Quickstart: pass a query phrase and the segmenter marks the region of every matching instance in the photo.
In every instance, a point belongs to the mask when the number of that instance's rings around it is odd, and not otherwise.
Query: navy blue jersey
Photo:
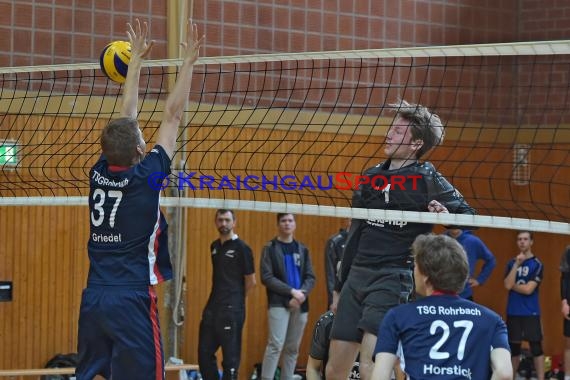
[[[436,295],[423,298],[415,302],[398,306],[388,311],[379,329],[374,356],[380,352],[391,353],[400,357],[402,367],[410,379],[453,379],[488,380],[491,374],[490,359],[490,350],[497,348],[509,349],[506,325],[499,315],[483,306],[453,295]]]
[[[110,166],[103,155],[90,171],[90,192],[89,196],[90,230],[88,249],[90,264],[88,279],[88,285],[135,286],[135,287],[153,285],[172,278],[172,270],[168,251],[167,236],[167,223],[159,208],[160,191],[156,190],[158,186],[149,186],[149,180],[154,180],[153,172],[170,173],[170,159],[162,147],[157,145],[145,157],[139,164],[126,168]]]
[[[252,250],[243,240],[239,239],[237,235],[233,235],[232,239],[228,240],[223,243],[218,239],[211,243],[210,249],[213,268],[212,279],[212,290],[208,302],[208,306],[219,305],[232,305],[238,307],[244,307],[245,301],[245,276],[255,273]]]
[[[510,289],[509,293],[507,307],[507,315],[512,316],[536,316],[540,315],[540,307],[538,295],[539,286],[537,286],[533,292],[529,295],[522,294]],[[525,260],[517,269],[515,281],[516,284],[526,284],[533,280],[540,286],[543,276],[543,265],[537,257],[534,256]],[[514,259],[511,259],[507,265],[506,276],[510,271],[514,264]]]

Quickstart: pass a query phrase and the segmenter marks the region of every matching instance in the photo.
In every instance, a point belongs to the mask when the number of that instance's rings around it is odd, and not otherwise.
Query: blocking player
[[[388,380],[398,356],[402,367],[409,379],[462,379],[479,380],[496,379],[511,380],[513,377],[506,325],[498,314],[483,306],[462,298],[458,294],[463,288],[469,274],[469,266],[465,252],[459,243],[448,236],[431,234],[418,236],[411,247],[415,260],[414,275],[416,292],[424,297],[412,303],[398,306],[388,311],[378,331],[378,339],[374,353],[375,363],[372,379],[377,380]]]
[[[159,186],[148,186],[149,175],[156,172],[169,173],[171,161],[176,145],[176,139],[184,105],[189,94],[193,69],[203,38],[198,37],[196,25],[188,21],[186,42],[182,44],[183,63],[175,85],[166,102],[156,144],[148,154],[136,117],[140,71],[142,62],[151,49],[152,43],[147,41],[148,31],[146,22],[142,29],[137,19],[134,29],[129,23],[127,32],[131,45],[131,57],[124,89],[121,117],[110,122],[104,129],[101,136],[102,154],[90,171],[90,192],[89,197],[90,231],[88,250],[90,265],[86,287],[83,292],[79,320],[78,345],[79,362],[76,373],[78,379],[93,379],[96,375],[116,379],[164,379],[164,360],[157,309],[155,285],[171,278],[172,272],[167,246],[166,221],[159,208]]]
[[[341,291],[333,327],[329,360],[326,373],[328,379],[345,380],[359,351],[360,355],[360,375],[365,380],[369,379],[373,367],[372,355],[376,342],[377,327],[388,310],[396,305],[407,302],[413,287],[410,247],[416,236],[433,231],[433,224],[414,223],[398,220],[373,219],[365,220],[353,219],[347,240],[340,272],[340,280],[335,287],[336,292]],[[444,213],[475,214],[474,210],[470,207],[459,192],[428,162],[419,162],[422,156],[443,141],[444,128],[439,117],[424,107],[403,101],[397,106],[397,114],[387,133],[384,150],[387,160],[365,171],[364,176],[368,181],[364,183],[354,192],[352,206],[360,208]],[[389,186],[383,182],[383,178],[388,179]],[[402,183],[401,178],[408,178],[407,182]]]

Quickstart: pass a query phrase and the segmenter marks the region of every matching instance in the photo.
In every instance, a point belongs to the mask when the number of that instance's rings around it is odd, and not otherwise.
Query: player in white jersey
[[[458,294],[463,288],[470,272],[465,252],[459,243],[447,235],[419,235],[415,240],[412,249],[415,260],[414,276],[416,292],[424,297],[414,302],[395,307],[387,313],[379,329],[377,342],[374,354],[375,362],[372,378],[376,380],[388,380],[398,357],[403,370],[410,379],[463,379],[476,380],[499,379],[510,380],[513,376],[506,325],[498,314],[485,307],[459,297]]]

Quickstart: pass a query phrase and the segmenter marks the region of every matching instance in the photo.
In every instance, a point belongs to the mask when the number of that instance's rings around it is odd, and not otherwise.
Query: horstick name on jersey
[[[481,311],[477,308],[473,308],[453,307],[435,306],[421,305],[416,307],[417,311],[419,315],[436,315],[434,314],[443,315],[469,315],[480,316],[482,315]]]
[[[470,368],[464,368],[460,365],[448,366],[438,366],[431,364],[424,364],[424,369],[423,371],[424,375],[450,375],[461,376],[468,379],[471,379],[472,375]]]
[[[121,188],[127,186],[129,182],[128,178],[126,178],[118,182],[110,179],[101,175],[98,171],[93,171],[93,177],[92,179],[98,184],[104,186],[117,187]]]

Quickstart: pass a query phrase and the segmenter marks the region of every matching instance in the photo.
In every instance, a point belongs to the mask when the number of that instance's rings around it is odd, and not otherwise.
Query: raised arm
[[[139,19],[136,19],[134,26],[127,22],[127,33],[131,47],[131,58],[129,62],[125,84],[123,90],[123,95],[121,111],[121,116],[137,119],[137,109],[140,73],[142,63],[151,51],[154,41],[147,42],[148,34],[148,24],[144,21],[142,29]]]
[[[200,46],[205,36],[198,38],[198,33],[196,24],[192,24],[192,20],[188,20],[186,42],[181,42],[182,50],[183,62],[173,89],[169,95],[166,101],[163,117],[158,133],[157,144],[162,146],[168,155],[172,158],[176,145],[176,139],[181,119],[184,106],[189,95],[194,63],[198,60]]]

